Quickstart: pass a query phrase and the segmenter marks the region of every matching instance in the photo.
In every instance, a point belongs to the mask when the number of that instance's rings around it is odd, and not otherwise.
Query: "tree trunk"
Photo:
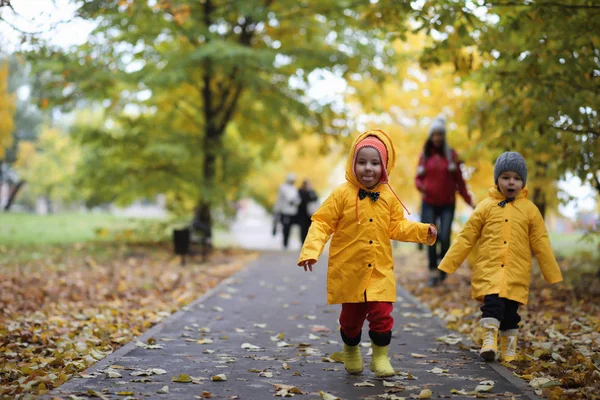
[[[4,211],[9,211],[10,207],[12,206],[13,202],[16,198],[18,193],[22,187],[26,182],[25,180],[21,180],[14,186],[13,186],[11,191],[10,192],[9,197],[7,203],[4,208]]]
[[[539,210],[544,219],[546,211],[547,206],[546,199],[546,195],[543,189],[539,185],[533,189],[533,198],[532,200]],[[535,164],[535,169],[534,174],[535,178],[544,178],[546,174],[547,166],[546,164],[536,161]]]
[[[545,194],[540,187],[534,189],[533,197],[533,201],[534,203],[538,208],[543,218],[545,217],[546,208],[547,204],[546,203]]]
[[[211,212],[213,196],[213,191],[215,186],[217,153],[221,142],[221,134],[212,128],[213,124],[209,119],[207,122],[203,146],[205,155],[203,165],[203,180],[202,185],[204,188],[195,211],[195,216],[194,221],[197,226],[207,237],[212,238],[212,219]]]

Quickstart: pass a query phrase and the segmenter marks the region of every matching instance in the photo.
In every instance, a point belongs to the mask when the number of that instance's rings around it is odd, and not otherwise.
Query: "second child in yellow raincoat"
[[[542,216],[536,205],[527,198],[528,192],[525,186],[527,178],[527,166],[522,156],[516,152],[505,152],[496,161],[494,171],[495,186],[489,189],[489,197],[479,203],[454,243],[438,267],[442,271],[452,274],[463,262],[475,244],[479,241],[479,246],[471,277],[472,297],[483,302],[481,322],[484,335],[480,356],[487,361],[493,361],[498,353],[498,330],[500,334],[500,360],[508,362],[516,359],[518,324],[521,319],[517,312],[520,304],[527,304],[532,264],[531,249],[534,252],[545,280],[552,285],[563,280],[562,275],[554,256]]]
[[[388,356],[388,350],[393,324],[392,303],[396,301],[396,287],[394,273],[394,264],[390,239],[401,241],[434,244],[438,233],[434,225],[412,222],[405,218],[402,204],[388,184],[388,174],[393,170],[395,163],[395,151],[390,138],[383,131],[371,130],[358,135],[350,149],[346,169],[346,182],[334,190],[312,217],[312,223],[298,261],[298,265],[311,270],[332,234],[328,263],[327,290],[329,304],[343,304],[339,320],[344,347],[344,366],[349,373],[359,373],[364,370],[359,346],[364,319],[369,321],[369,335],[372,341],[373,355],[370,369],[379,377],[396,375]]]

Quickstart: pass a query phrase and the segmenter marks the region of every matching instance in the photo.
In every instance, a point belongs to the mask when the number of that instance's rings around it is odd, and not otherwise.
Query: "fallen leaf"
[[[430,372],[435,374],[439,374],[448,373],[448,371],[447,369],[443,369],[436,367],[435,367],[431,370],[427,370],[427,372]]]
[[[166,385],[164,386],[158,390],[157,391],[158,394],[168,394],[169,392],[169,387]]]
[[[272,372],[270,372],[267,371],[259,373],[259,375],[260,377],[271,378],[274,376]]]
[[[344,400],[332,394],[326,392],[320,391],[319,390],[319,394],[323,400]]]
[[[417,398],[420,399],[428,399],[432,396],[432,392],[431,390],[426,388],[426,389],[421,390]]]
[[[426,358],[426,355],[421,354],[417,353],[411,353],[411,356],[415,358]]]
[[[493,390],[494,386],[494,381],[488,380],[480,382],[475,388],[474,391],[479,393],[480,392],[490,392]]]
[[[249,351],[256,351],[261,350],[261,347],[254,345],[253,345],[249,343],[243,343],[241,346],[241,348]]]
[[[186,374],[180,374],[179,377],[172,377],[172,381],[175,382],[184,383],[188,383],[192,382],[192,377]]]
[[[323,325],[313,325],[311,329],[313,333],[314,332],[330,332],[330,329],[327,327]]]
[[[353,385],[356,387],[375,387],[375,383],[374,385],[373,383],[368,381],[363,381],[365,382],[354,383]]]
[[[282,384],[273,384],[277,392],[286,392],[285,393],[294,394],[303,394],[303,393],[300,389],[295,386]],[[284,393],[283,393],[282,394],[276,395],[279,396],[286,396]]]
[[[96,397],[101,399],[104,400],[109,400],[109,398],[105,396],[101,393],[95,390],[89,389],[87,393],[92,397]]]

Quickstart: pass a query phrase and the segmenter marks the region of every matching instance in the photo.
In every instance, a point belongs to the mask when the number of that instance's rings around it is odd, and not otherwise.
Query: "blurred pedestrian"
[[[309,179],[304,179],[299,191],[301,200],[296,218],[296,221],[300,227],[301,239],[302,245],[304,242],[311,224],[311,218],[316,209],[318,197]]]
[[[428,248],[428,265],[430,273],[428,282],[428,286],[434,286],[443,281],[447,275],[437,269],[440,260],[444,257],[450,246],[451,229],[455,211],[457,191],[469,205],[474,207],[472,196],[468,191],[460,167],[461,162],[458,155],[448,144],[446,138],[446,125],[444,116],[439,115],[433,121],[430,127],[423,151],[420,157],[415,180],[416,186],[422,195],[421,222],[435,224],[438,228],[438,241],[442,248],[438,250],[438,243]]]
[[[275,225],[278,220],[281,223],[283,227],[283,245],[284,249],[287,249],[289,242],[289,238],[291,227],[295,222],[296,217],[301,200],[299,192],[295,186],[296,176],[294,173],[289,173],[286,178],[286,181],[278,188],[278,196],[274,208]],[[275,234],[276,225],[273,232]]]

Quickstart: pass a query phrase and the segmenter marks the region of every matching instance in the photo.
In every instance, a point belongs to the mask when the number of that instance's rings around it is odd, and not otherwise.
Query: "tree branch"
[[[581,130],[566,126],[559,126],[551,124],[546,124],[545,126],[556,129],[559,129],[566,132],[570,132],[582,135],[589,134],[600,135],[600,130],[594,130],[590,128],[589,126],[587,130]]]
[[[490,6],[503,7],[510,7],[514,6],[519,7],[548,7],[555,6],[563,8],[572,9],[593,9],[600,10],[600,5],[578,5],[566,4],[555,2],[535,3],[527,4],[523,4],[523,2],[511,1],[503,3],[489,2],[486,4]]]
[[[224,114],[221,120],[221,122],[218,128],[218,132],[223,132],[227,124],[232,117],[233,113],[235,110],[238,101],[243,89],[241,85],[238,85],[235,91],[231,101],[223,113]]]

